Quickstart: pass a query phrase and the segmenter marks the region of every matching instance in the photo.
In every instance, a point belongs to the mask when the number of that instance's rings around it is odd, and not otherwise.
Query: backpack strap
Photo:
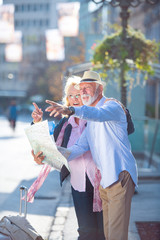
[[[111,100],[117,102],[119,104],[120,104],[126,115],[127,123],[127,129],[128,135],[132,134],[135,130],[133,121],[132,120],[129,110],[126,108],[125,107],[121,102],[116,99],[112,98],[107,98],[109,99],[106,99],[104,103]]]
[[[112,101],[111,100],[116,102],[121,105],[121,106],[127,116],[127,112],[125,107],[121,102],[114,98],[109,98],[107,99],[106,99],[104,103],[108,101]]]

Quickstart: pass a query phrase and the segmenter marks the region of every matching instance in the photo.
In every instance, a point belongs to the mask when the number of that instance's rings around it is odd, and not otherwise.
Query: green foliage
[[[148,73],[149,74],[153,74],[153,69],[150,64],[157,61],[158,57],[159,45],[155,41],[147,40],[143,34],[139,31],[134,30],[129,26],[126,33],[126,40],[123,41],[122,30],[120,30],[110,36],[105,37],[103,41],[96,46],[93,51],[93,57],[92,61],[95,69],[97,69],[100,65],[105,70],[113,70],[121,67],[122,61],[124,64],[124,70],[125,72],[135,67],[140,70]]]

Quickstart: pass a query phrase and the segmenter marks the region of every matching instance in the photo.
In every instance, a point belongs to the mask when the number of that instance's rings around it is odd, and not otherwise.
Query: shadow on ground
[[[64,190],[65,184],[63,184],[62,188],[60,185],[60,181],[59,172],[57,171],[53,171],[49,173],[49,174],[41,188],[39,189],[35,195],[35,199],[33,203],[28,203],[27,206],[27,214],[38,215],[50,216],[54,216],[57,207],[61,199],[61,196]],[[28,189],[36,179],[35,177],[34,179],[26,180],[22,180],[20,183],[12,193],[8,194],[5,201],[2,205],[0,211],[4,211],[11,212],[11,216],[13,212],[16,212],[16,215],[19,211],[20,199],[20,193],[19,189],[22,185],[27,187]],[[24,201],[22,201],[23,206],[24,205]],[[65,207],[65,202],[64,205]]]

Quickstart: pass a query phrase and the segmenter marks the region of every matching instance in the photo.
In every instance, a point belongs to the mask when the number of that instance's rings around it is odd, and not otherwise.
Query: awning
[[[68,75],[70,75],[85,72],[83,71],[90,70],[92,67],[92,63],[90,62],[86,62],[84,63],[83,63],[75,65],[68,67],[65,74]]]

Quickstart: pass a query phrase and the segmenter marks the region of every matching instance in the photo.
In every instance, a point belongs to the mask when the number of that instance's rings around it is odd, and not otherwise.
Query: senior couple
[[[76,140],[66,146],[59,144],[59,151],[65,152],[63,147],[67,147],[70,153],[67,159],[72,171],[71,177],[72,193],[74,203],[79,227],[79,239],[98,240],[106,239],[107,240],[127,240],[131,205],[131,201],[137,182],[137,171],[136,162],[131,152],[130,142],[128,138],[126,113],[122,104],[116,100],[107,98],[103,95],[103,89],[104,85],[98,73],[93,71],[86,71],[81,79],[77,83],[72,85],[73,92],[78,91],[74,98],[78,99],[79,93],[83,104],[66,104],[62,105],[49,100],[45,101],[50,105],[46,110],[52,116],[56,116],[60,114],[69,116],[68,122],[76,118],[80,127],[83,120],[83,126]],[[79,192],[81,194],[85,192],[90,193],[92,197],[84,196],[85,200],[94,202],[98,197],[96,190],[97,183],[100,179],[99,191],[102,204],[102,212],[93,212],[90,203],[83,205],[83,200],[81,203],[81,195],[76,194]],[[92,155],[92,160],[89,155],[89,160],[83,170],[86,172],[84,181],[80,182],[83,178],[81,175],[79,183],[75,181],[74,171],[78,174],[75,169],[76,164],[85,164],[85,158],[88,153]],[[35,161],[40,165],[44,159],[43,153],[36,154],[32,153]],[[39,113],[38,107],[33,115],[34,121],[38,115],[40,119],[42,115]],[[87,226],[93,219],[94,225]],[[85,215],[80,216],[84,209]],[[85,222],[85,216],[86,220],[89,214],[88,222]],[[101,216],[103,211],[103,221]],[[69,137],[71,140],[72,132]],[[72,94],[67,97],[71,98]],[[80,201],[81,205],[77,206]],[[89,213],[87,208],[90,208]],[[73,126],[71,122],[72,128],[73,132]]]

